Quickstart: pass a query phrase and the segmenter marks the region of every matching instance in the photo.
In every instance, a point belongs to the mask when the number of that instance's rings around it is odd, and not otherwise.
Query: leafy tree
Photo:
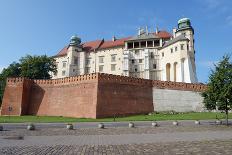
[[[32,79],[50,79],[51,77],[50,73],[55,73],[57,69],[55,64],[55,60],[52,58],[45,55],[39,56],[32,56],[28,55],[24,57],[22,57],[19,61],[19,63],[15,62],[14,62],[11,64],[1,72],[0,77],[0,106],[1,106],[4,89],[7,77],[26,77]]]
[[[23,77],[27,77],[33,79],[50,79],[51,77],[50,73],[52,72],[55,73],[57,68],[56,69],[55,61],[54,59],[45,55],[39,56],[32,56],[28,55],[26,56],[21,58],[20,61],[21,68],[21,72],[20,76]]]
[[[230,61],[230,57],[229,55],[225,55],[221,61],[217,64],[215,65],[215,69],[211,71],[209,78],[208,86],[206,91],[202,93],[202,95],[204,98],[205,107],[209,110],[213,110],[217,109],[225,112],[226,114],[226,121],[228,126],[228,111],[232,109],[232,64]]]

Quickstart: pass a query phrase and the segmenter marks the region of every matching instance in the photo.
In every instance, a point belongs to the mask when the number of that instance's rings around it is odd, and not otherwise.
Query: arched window
[[[171,66],[170,63],[167,63],[166,66],[166,81],[170,81],[170,70]]]
[[[174,82],[176,82],[177,78],[177,62],[175,62],[173,66],[174,73],[173,71],[174,75]]]
[[[181,61],[181,74],[182,82],[186,81],[185,80],[185,77],[184,79],[185,76],[185,72],[184,74],[185,70],[184,72],[185,68],[184,67],[185,59],[186,58],[182,58]]]

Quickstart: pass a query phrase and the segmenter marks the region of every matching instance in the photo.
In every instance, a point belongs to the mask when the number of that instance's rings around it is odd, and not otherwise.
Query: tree
[[[26,77],[32,79],[49,79],[51,78],[51,74],[49,73],[56,73],[57,70],[54,58],[48,57],[46,55],[38,56],[32,56],[28,55],[24,57],[22,57],[19,61],[19,63],[15,62],[14,62],[11,64],[1,72],[0,77],[0,106],[1,106],[3,94],[7,77]]]
[[[218,64],[215,64],[215,69],[213,70],[211,70],[211,75],[210,73],[209,80],[207,86],[208,86],[206,91],[202,93],[202,95],[204,98],[203,103],[204,101],[205,107],[209,110],[213,110],[217,109],[225,112],[226,114],[226,121],[228,126],[228,111],[232,109],[232,64],[230,61],[230,56],[226,54]]]
[[[57,69],[56,67],[55,60],[52,58],[45,55],[39,56],[32,56],[28,55],[26,56],[21,58],[20,61],[21,68],[21,72],[20,76],[23,77],[27,77],[31,79],[49,79],[51,78],[51,74],[49,73],[55,73]]]

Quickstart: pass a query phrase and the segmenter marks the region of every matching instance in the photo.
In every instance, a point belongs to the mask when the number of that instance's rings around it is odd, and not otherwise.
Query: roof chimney
[[[146,25],[146,33],[148,36],[148,27]]]
[[[157,35],[159,31],[157,25],[156,28],[156,33]]]
[[[112,38],[112,41],[116,41],[116,37],[114,35]]]
[[[177,37],[176,36],[176,33],[177,29],[175,28],[173,28],[173,38]]]

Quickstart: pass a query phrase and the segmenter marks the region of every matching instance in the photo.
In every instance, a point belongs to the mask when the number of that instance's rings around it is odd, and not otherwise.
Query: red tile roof
[[[68,50],[68,46],[66,46],[55,56],[62,56],[66,55]]]
[[[155,34],[159,37],[165,39],[171,38],[172,36],[169,32],[165,31],[159,31],[158,34]]]
[[[124,46],[124,42],[130,38],[131,37],[126,37],[128,38],[124,38],[118,39],[114,41],[104,41],[103,43],[99,48],[99,49],[112,48],[113,47]]]
[[[83,43],[82,45],[85,51],[92,51],[100,47],[100,45],[105,41],[103,40],[95,40],[97,41],[92,41]]]
[[[124,42],[132,37],[128,37],[124,38],[118,39],[114,41],[108,40],[110,41],[104,41],[104,39],[101,40],[97,40],[83,43],[82,45],[84,49],[84,51],[88,51],[87,52],[96,50],[97,49],[103,49],[115,47],[122,46],[124,46]],[[154,34],[161,38],[166,39],[170,38],[171,36],[172,38],[172,35],[166,31],[159,31],[158,34]],[[66,46],[55,56],[63,56],[67,54],[67,52],[68,46]]]

